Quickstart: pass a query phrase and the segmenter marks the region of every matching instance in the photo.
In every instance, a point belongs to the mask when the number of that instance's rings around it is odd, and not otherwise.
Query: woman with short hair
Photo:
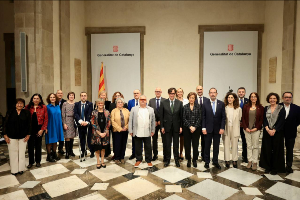
[[[55,162],[61,159],[57,156],[56,152],[57,148],[57,142],[62,141],[64,140],[62,122],[62,117],[60,108],[58,104],[58,99],[55,93],[50,93],[47,98],[47,103],[48,103],[47,107],[48,117],[48,124],[45,137],[47,152],[47,161],[51,162]]]
[[[24,108],[30,111],[31,115],[31,136],[28,142],[28,146],[29,164],[27,167],[29,170],[33,165],[35,163],[36,163],[36,167],[40,167],[41,158],[42,142],[43,135],[46,129],[47,129],[48,121],[48,117],[47,108],[44,104],[42,97],[40,94],[36,93],[37,94],[32,95],[29,104]]]
[[[124,159],[126,147],[128,136],[128,125],[130,113],[128,109],[124,108],[124,106],[125,102],[123,98],[118,98],[117,100],[116,98],[117,108],[113,109],[111,113],[111,119],[112,127],[114,135],[114,143],[115,163],[118,164],[122,163],[123,164],[125,163]]]
[[[277,173],[285,172],[284,146],[284,134],[283,130],[285,121],[286,112],[282,105],[279,105],[280,98],[278,94],[273,92],[267,95],[266,101],[271,104],[265,107],[264,111],[263,134],[260,161],[260,167],[264,168],[266,173],[270,173],[275,176]]]
[[[97,107],[96,105],[97,109],[94,110],[91,115],[92,135],[92,139],[91,144],[92,144],[96,154],[97,162],[97,169],[100,169],[101,167],[106,168],[106,166],[104,163],[104,159],[105,153],[109,146],[109,139],[110,119],[110,115],[109,111],[104,108],[105,104],[105,100],[103,99],[99,99],[96,101]],[[101,163],[100,160],[100,154],[101,156]]]
[[[3,134],[6,142],[8,146],[9,156],[10,160],[11,174],[15,175],[19,173],[19,174],[23,174],[26,168],[25,163],[25,154],[27,142],[29,140],[31,133],[30,127],[31,123],[31,119],[30,112],[27,110],[23,109],[25,104],[25,100],[17,97],[16,102],[16,108],[7,112],[6,117],[4,124]]]
[[[74,139],[77,135],[75,126],[74,117],[75,96],[75,93],[73,92],[69,92],[67,96],[67,101],[63,103],[62,110],[61,109],[62,114],[62,118],[64,133],[65,142],[65,146],[66,152],[65,159],[69,159],[69,156],[73,156],[74,157],[75,155],[73,151],[73,147]]]

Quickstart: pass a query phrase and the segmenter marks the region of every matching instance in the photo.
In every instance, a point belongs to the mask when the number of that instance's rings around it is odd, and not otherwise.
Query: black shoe
[[[197,160],[193,160],[193,165],[196,169],[197,167]]]
[[[97,163],[96,168],[99,169],[102,167],[101,163],[99,164],[98,165]]]
[[[176,167],[180,167],[180,165],[179,160],[175,160]]]
[[[64,149],[60,149],[59,148],[58,153],[63,155],[64,154],[66,153],[62,150]]]
[[[266,169],[265,170],[265,174],[269,174],[270,172],[270,170]]]
[[[52,154],[53,159],[57,160],[56,161],[60,160],[60,159],[54,151]]]
[[[95,152],[91,152],[90,158],[93,158],[95,156],[94,153]]]
[[[26,167],[29,169],[34,165],[32,164],[30,164]]]
[[[187,165],[188,168],[192,167],[191,166],[191,160],[188,160]]]
[[[10,173],[15,176],[19,173]]]
[[[184,157],[178,157],[180,158],[178,159],[183,161],[184,159]]]
[[[225,164],[226,168],[230,168],[230,164],[229,161],[225,161]]]
[[[36,167],[41,167],[41,164],[40,163],[36,163]]]
[[[131,160],[135,158],[135,155],[132,154],[129,158],[129,160]]]
[[[21,171],[19,172],[17,173],[21,175],[23,174],[23,171]]]
[[[164,167],[168,167],[170,163],[170,161],[169,160],[165,162]]]
[[[277,171],[273,171],[273,170],[269,173],[272,175],[277,175]]]
[[[204,167],[207,169],[209,168],[209,163],[205,163]]]
[[[102,168],[106,168],[106,164],[101,164]]]
[[[237,168],[237,161],[233,161],[233,167],[236,168]]]
[[[221,169],[221,165],[220,167],[219,163],[213,163],[213,164],[216,168]]]
[[[50,155],[49,153],[47,157],[49,162],[56,162],[56,160],[52,157],[51,153]]]
[[[154,161],[158,159],[157,155],[156,157],[155,155],[152,159],[152,161]]]
[[[293,169],[290,167],[286,167],[286,173],[293,173]]]

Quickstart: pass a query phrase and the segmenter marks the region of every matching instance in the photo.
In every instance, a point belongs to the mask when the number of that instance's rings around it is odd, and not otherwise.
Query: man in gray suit
[[[144,142],[145,154],[145,159],[148,164],[148,167],[152,167],[151,158],[152,160],[151,140],[151,136],[155,135],[154,134],[155,128],[155,116],[153,108],[147,106],[147,99],[145,95],[141,95],[139,98],[139,105],[136,106],[131,109],[130,117],[129,119],[128,130],[131,136],[134,138],[135,142],[135,152],[136,162],[134,167],[138,167],[142,161],[143,160],[142,151],[142,145]]]
[[[160,129],[160,114],[159,110],[161,102],[166,99],[161,97],[162,91],[159,87],[155,89],[155,93],[156,97],[149,100],[149,104],[148,105],[154,109],[155,117],[155,133],[152,138],[152,143],[153,157],[152,161],[153,161],[157,160],[158,156],[158,132]],[[164,149],[166,149],[164,139],[163,134],[161,134]],[[164,156],[164,160],[165,162],[165,158]]]

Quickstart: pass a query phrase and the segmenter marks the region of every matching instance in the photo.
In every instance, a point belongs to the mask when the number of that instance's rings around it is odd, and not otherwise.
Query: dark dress
[[[106,122],[106,118],[103,111],[102,113],[100,112],[98,112],[98,123],[102,134],[103,132],[104,134],[105,130]],[[101,143],[99,144],[94,144],[93,147],[94,145],[94,150],[97,151],[97,150],[108,149],[106,148],[110,145],[103,145],[104,139],[104,138],[99,139],[101,140]]]
[[[264,110],[264,124],[262,144],[259,167],[260,166],[266,170],[278,173],[284,173],[285,171],[284,147],[284,132],[283,132],[285,120],[285,114],[286,116],[285,108],[281,108],[280,112],[279,112],[277,120],[273,127],[270,127],[266,115],[267,109],[268,111],[269,106],[266,106]],[[275,129],[276,131],[274,136],[270,136],[266,130],[265,126],[268,126],[270,130]]]

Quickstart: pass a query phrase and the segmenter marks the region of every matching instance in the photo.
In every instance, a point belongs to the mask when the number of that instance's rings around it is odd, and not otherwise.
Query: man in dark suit
[[[164,135],[166,144],[164,150],[165,162],[164,166],[166,167],[169,166],[171,157],[171,150],[172,138],[173,140],[173,153],[175,161],[176,166],[180,168],[179,159],[179,150],[178,152],[179,144],[179,136],[182,132],[182,112],[183,106],[182,102],[176,99],[175,100],[176,89],[174,88],[169,88],[168,90],[169,98],[161,102],[160,109],[160,118],[161,130]]]
[[[293,152],[295,141],[296,136],[297,138],[297,128],[300,124],[300,107],[292,103],[293,94],[290,92],[284,92],[282,96],[284,102],[280,104],[285,106],[284,107],[286,111],[285,123],[284,130],[285,143],[286,149],[286,172],[289,173],[293,173],[292,165],[293,161]]]
[[[248,163],[247,154],[247,145],[244,131],[243,130],[242,124],[241,123],[240,129],[240,133],[242,141],[242,162]],[[238,88],[237,92],[239,99],[239,104],[242,110],[243,110],[243,106],[248,103],[248,99],[246,98],[245,97],[246,93],[246,89],[243,87],[239,87],[241,88]]]
[[[56,94],[59,102],[60,110],[62,110],[62,106],[64,102],[66,102],[65,98],[64,100],[63,98],[63,94],[62,90],[57,90]],[[63,150],[64,145],[64,141],[59,141],[58,152],[58,153],[62,154],[66,154],[65,153]]]
[[[202,131],[205,136],[205,150],[204,154],[205,164],[204,168],[209,168],[210,158],[210,152],[212,140],[213,140],[213,164],[216,168],[221,169],[221,167],[218,162],[219,149],[220,139],[221,135],[224,133],[226,116],[225,113],[225,104],[221,101],[216,99],[218,93],[216,88],[211,88],[209,91],[210,100],[203,103],[202,110],[203,117],[202,120]]]
[[[141,96],[140,90],[136,89],[138,90],[134,90],[133,95],[134,93],[134,99],[129,100],[128,103],[128,109],[130,112],[132,108],[138,105],[139,105],[139,100],[140,94]],[[132,138],[132,154],[129,158],[129,160],[131,160],[135,158],[135,141],[133,137]]]
[[[158,132],[160,129],[160,113],[159,111],[161,102],[165,100],[166,99],[161,97],[162,91],[159,87],[155,89],[155,93],[156,97],[149,100],[149,106],[153,108],[154,109],[155,117],[155,133],[152,137],[152,144],[153,156],[152,161],[153,161],[157,160],[158,156]],[[161,135],[163,142],[164,147],[165,149],[165,144],[163,134],[161,134]],[[165,162],[165,157],[164,160]]]
[[[82,153],[81,156],[83,157],[85,152],[85,156],[86,154],[85,146],[86,142],[86,133],[87,135],[87,142],[91,153],[90,158],[94,157],[94,151],[91,145],[91,133],[92,133],[90,121],[91,114],[93,110],[93,103],[87,101],[87,93],[85,92],[81,92],[80,95],[81,101],[75,103],[74,110],[74,117],[78,128],[80,140],[81,149]],[[88,129],[88,134],[87,132]]]
[[[195,99],[195,104],[199,104],[202,108],[202,106],[205,101],[209,101],[209,99],[203,96],[203,87],[199,85],[196,87],[197,99],[196,101]],[[202,161],[204,161],[204,156],[205,142],[204,135],[201,131],[201,157]],[[201,124],[203,123],[201,122],[200,122]],[[200,129],[201,130],[201,126]]]

